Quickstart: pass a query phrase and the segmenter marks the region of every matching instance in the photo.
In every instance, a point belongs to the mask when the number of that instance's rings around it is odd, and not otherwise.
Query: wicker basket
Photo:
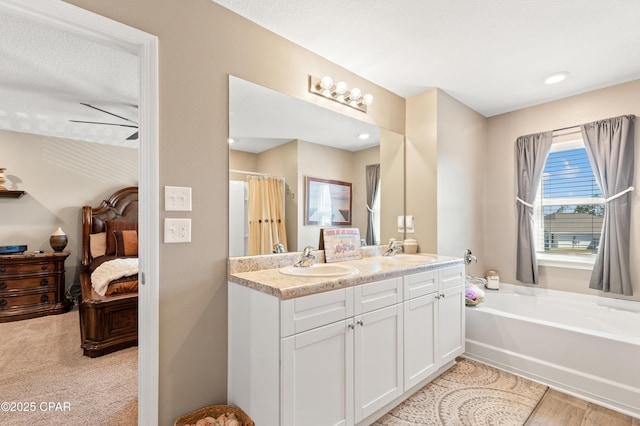
[[[244,411],[239,408],[228,405],[215,405],[211,406],[208,406],[182,416],[175,420],[174,426],[182,426],[186,424],[194,424],[199,420],[209,416],[215,418],[216,418],[222,414],[227,414],[234,413],[241,424],[241,426],[254,426],[254,422]]]
[[[478,298],[474,300],[469,298],[465,298],[466,307],[467,306],[475,306],[484,301],[484,298],[482,297],[478,297]]]

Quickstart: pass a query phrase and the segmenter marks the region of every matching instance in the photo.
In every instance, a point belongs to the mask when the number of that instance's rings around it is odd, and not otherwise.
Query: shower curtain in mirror
[[[266,176],[249,176],[247,180],[248,186],[248,219],[249,223],[248,250],[248,255],[268,254],[274,252],[274,244],[279,243],[284,245],[286,252],[287,242],[284,215],[284,179]]]
[[[374,216],[375,212],[373,209],[375,198],[378,192],[380,177],[380,164],[375,164],[371,165],[367,165],[365,169],[366,173],[366,190],[368,217],[367,221],[366,240],[367,245],[372,245],[376,244],[376,239],[374,223]]]
[[[630,274],[631,194],[633,190],[634,160],[634,115],[612,118],[582,125],[581,129],[588,157],[597,182],[605,199],[605,211],[602,232],[596,260],[590,281],[590,288],[629,296],[633,294]]]
[[[533,230],[533,203],[540,181],[545,162],[552,143],[552,131],[518,137],[516,143],[516,172],[517,194],[516,198],[517,218],[517,236],[516,279],[524,283],[538,284],[538,269]]]

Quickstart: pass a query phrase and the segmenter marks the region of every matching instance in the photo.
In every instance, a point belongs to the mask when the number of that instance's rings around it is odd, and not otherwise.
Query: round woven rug
[[[373,424],[378,426],[441,425],[451,426],[514,425],[523,425],[546,391],[547,387],[511,374],[468,359],[461,359],[456,365],[424,387]]]

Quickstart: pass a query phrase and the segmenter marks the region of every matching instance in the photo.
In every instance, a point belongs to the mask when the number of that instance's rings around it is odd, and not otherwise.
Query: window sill
[[[587,255],[574,256],[570,255],[554,254],[537,253],[538,264],[539,266],[563,268],[569,269],[592,270],[595,262],[595,255],[585,256]]]

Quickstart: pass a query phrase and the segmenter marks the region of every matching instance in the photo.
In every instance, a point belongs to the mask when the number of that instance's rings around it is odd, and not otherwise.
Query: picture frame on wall
[[[352,183],[335,180],[323,179],[305,176],[305,225],[335,226],[352,224]]]

